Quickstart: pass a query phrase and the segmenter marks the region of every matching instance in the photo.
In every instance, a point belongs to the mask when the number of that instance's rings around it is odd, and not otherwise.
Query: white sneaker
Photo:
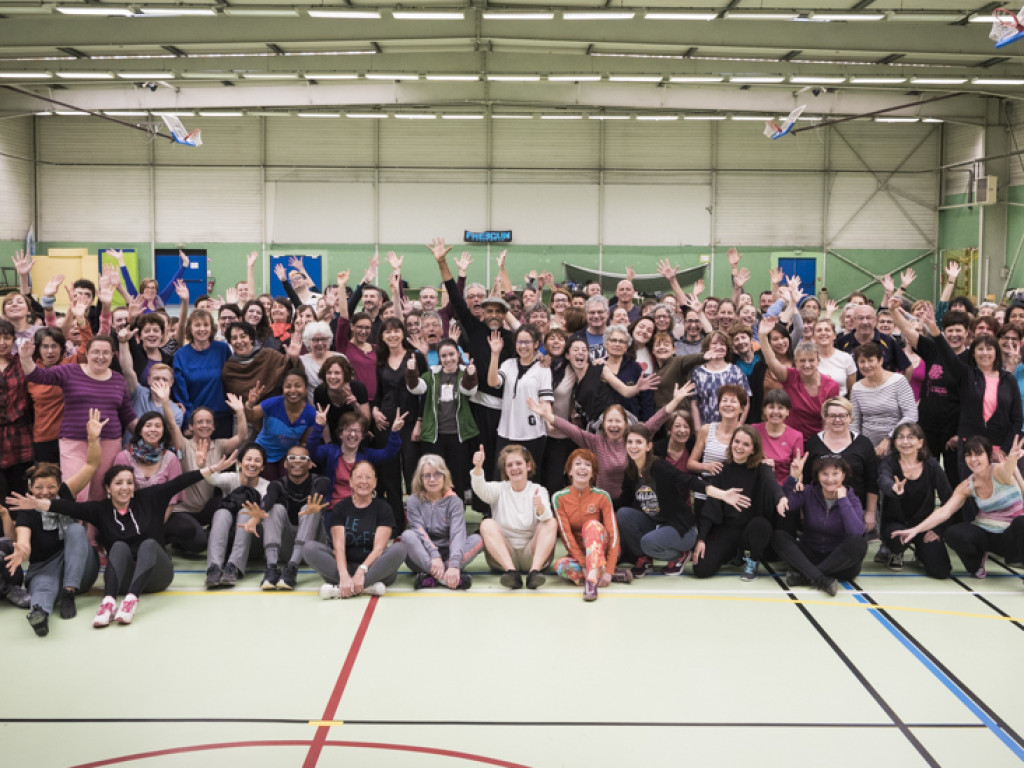
[[[325,583],[319,588],[319,597],[324,600],[333,599],[338,599],[341,597],[338,585]]]
[[[105,597],[101,603],[94,618],[93,625],[94,628],[101,628],[106,627],[111,623],[116,607],[116,600],[112,597]]]
[[[379,597],[384,596],[386,592],[386,586],[381,582],[378,582],[371,584],[364,587],[364,592],[365,594]]]
[[[135,595],[129,593],[123,600],[114,617],[114,621],[123,625],[131,624],[139,601]]]

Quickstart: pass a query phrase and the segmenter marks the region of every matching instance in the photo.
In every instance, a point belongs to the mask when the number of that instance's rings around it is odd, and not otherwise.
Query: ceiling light
[[[76,110],[56,110],[55,114],[59,116],[88,116],[90,113],[86,111]]]
[[[800,14],[790,13],[759,13],[737,12],[728,11],[725,15],[725,19],[734,20],[780,20],[784,21],[797,19]]]
[[[381,15],[379,11],[369,10],[346,10],[342,9],[336,10],[309,9],[307,12],[310,17],[317,18],[337,18],[360,19],[380,19]]]
[[[55,113],[48,111],[41,111],[43,112],[37,112],[33,114],[36,116],[51,116]]]
[[[967,78],[931,78],[926,77],[922,78],[911,78],[911,84],[932,85],[960,85],[967,82]]]
[[[539,75],[487,75],[487,81],[504,82],[533,82],[541,80]]]
[[[204,111],[200,110],[198,114],[202,117],[244,117],[243,113],[238,111]]]
[[[104,110],[103,114],[107,116],[126,117],[144,117],[149,114],[145,111],[119,110]]]
[[[114,79],[114,74],[106,72],[56,72],[57,77],[65,79],[101,80],[109,80]]]
[[[445,120],[483,120],[484,115],[474,114],[442,114],[441,118]]]
[[[392,81],[407,80],[418,80],[419,78],[418,74],[386,73],[367,73],[363,76],[369,80],[388,80]]]
[[[1008,79],[986,78],[975,78],[970,82],[975,85],[1015,86],[1024,85],[1024,79]]]
[[[824,118],[817,116],[799,116],[796,120],[803,122],[820,122]]]
[[[963,17],[963,13],[938,13],[934,12],[916,13],[912,12],[904,13],[897,12],[890,15],[888,20],[899,22],[927,22],[946,23],[957,22]]]
[[[875,122],[884,123],[915,123],[919,122],[919,118],[905,117],[874,117]]]
[[[534,116],[530,115],[524,115],[502,114],[492,114],[491,117],[492,119],[515,120],[532,120]]]
[[[265,9],[259,8],[223,8],[222,13],[226,15],[245,17],[297,17],[299,14],[297,10],[283,8],[277,9],[269,8]]]
[[[618,76],[609,76],[609,82],[640,82],[655,83],[663,81],[663,76],[622,75]]]
[[[727,116],[721,115],[685,115],[683,119],[686,120],[695,120],[710,121],[725,120]]]
[[[885,20],[886,16],[884,13],[872,13],[860,14],[846,13],[814,12],[811,18],[821,21],[843,21],[848,22],[871,21],[880,21]]]
[[[302,76],[308,80],[353,80],[358,79],[358,74],[352,73],[307,73]]]
[[[153,116],[161,117],[165,115],[169,116],[182,117],[192,117],[196,114],[192,111],[161,111],[159,112],[153,112]]]
[[[480,75],[470,74],[453,74],[451,75],[426,75],[425,79],[429,81],[442,81],[461,82],[480,81]]]
[[[461,11],[402,11],[396,10],[392,12],[393,18],[401,20],[460,20],[464,19],[464,13]]]
[[[186,79],[200,79],[223,80],[231,80],[237,78],[237,74],[231,71],[213,72],[192,72],[186,71],[182,73],[182,77]]]
[[[985,23],[990,24],[994,23],[997,19],[997,17],[990,15],[974,15],[976,16],[971,16],[968,20],[969,23]]]
[[[0,78],[5,79],[48,79],[52,78],[52,74],[48,72],[22,72],[0,71]]]
[[[625,115],[592,115],[588,115],[588,119],[599,120],[629,120],[631,116]]]
[[[208,8],[194,8],[175,7],[171,8],[140,8],[136,16],[166,17],[187,16],[216,16],[216,10]]]
[[[175,78],[173,73],[158,73],[156,72],[148,73],[116,72],[118,78],[129,80],[142,80],[146,81],[153,80],[167,80]]]
[[[639,121],[673,121],[678,120],[678,116],[672,115],[638,115],[636,119]]]
[[[340,118],[340,114],[336,113],[329,113],[315,112],[311,113],[305,112],[300,112],[296,115],[301,118]]]
[[[567,11],[562,14],[564,20],[628,20],[635,18],[635,12],[571,12]]]
[[[271,111],[247,111],[245,115],[252,117],[292,117],[291,113],[287,112]]]
[[[421,113],[399,113],[394,115],[396,119],[419,120],[432,120],[436,119],[436,115],[427,113],[419,114]]]
[[[247,79],[262,80],[274,80],[297,79],[298,75],[296,74],[282,73],[243,73],[243,77]]]
[[[822,76],[792,76],[789,80],[790,83],[797,84],[839,84],[845,82],[846,78],[837,76],[836,77]]]
[[[346,118],[363,119],[385,119],[389,116],[385,113],[346,113]]]
[[[549,82],[596,82],[602,79],[600,75],[549,75],[547,78]]]
[[[779,76],[732,76],[729,81],[733,83],[762,84],[768,84],[781,83],[785,81],[785,77]]]
[[[725,78],[722,76],[673,76],[669,78],[669,82],[676,83],[713,83],[722,82]]]
[[[769,115],[732,115],[731,118],[734,121],[756,121],[761,122],[775,120],[775,116]]]
[[[657,20],[677,20],[700,21],[711,21],[718,18],[718,13],[673,12],[649,11],[644,14],[644,19]]]
[[[582,119],[582,115],[564,115],[559,114],[555,115],[541,115],[540,120],[578,120]]]
[[[908,78],[902,77],[897,77],[893,78],[887,77],[852,77],[849,81],[850,84],[860,84],[865,85],[869,84],[880,85],[898,84],[905,83]]]
[[[924,123],[943,123],[944,121],[945,120],[934,118],[926,118],[922,119],[923,124]]]
[[[482,17],[488,20],[550,20],[554,18],[554,13],[529,13],[483,12]]]
[[[134,15],[130,9],[104,6],[66,6],[66,7],[56,7],[57,12],[68,15],[116,16],[120,16],[129,17]]]

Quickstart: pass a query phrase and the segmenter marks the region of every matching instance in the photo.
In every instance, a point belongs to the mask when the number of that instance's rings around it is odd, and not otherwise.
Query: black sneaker
[[[786,573],[785,580],[786,584],[790,587],[806,586],[810,584],[810,580],[803,574],[797,571],[789,571]]]
[[[48,633],[49,629],[48,624],[48,615],[39,605],[33,605],[26,618],[32,627],[35,633],[39,637],[45,637]]]
[[[23,587],[16,585],[10,585],[6,592],[3,593],[3,598],[18,608],[27,609],[30,607],[31,601],[29,594]]]
[[[646,575],[650,574],[653,570],[653,562],[651,558],[644,556],[637,559],[634,566],[631,571],[634,578],[641,578]]]
[[[219,584],[222,588],[233,588],[237,582],[244,574],[240,573],[236,566],[232,563],[228,563],[222,573]]]
[[[503,573],[499,580],[500,584],[505,587],[515,590],[523,588],[523,580],[521,574],[515,570],[508,570]]]
[[[472,584],[472,580],[470,575],[466,574],[460,574],[460,581],[456,589],[459,590],[467,590],[471,588]]]
[[[815,584],[816,588],[832,597],[836,596],[838,592],[838,582],[834,579],[823,575]]]
[[[221,567],[218,565],[214,564],[209,566],[206,573],[205,586],[208,589],[216,589],[220,588],[223,574]]]
[[[263,579],[260,585],[261,591],[272,591],[278,589],[278,584],[281,579],[281,573],[280,568],[275,564],[267,566]]]
[[[75,601],[76,594],[75,590],[63,589],[58,599],[59,607],[59,615],[61,619],[68,620],[73,618],[77,615],[77,611]]]
[[[526,587],[532,590],[535,590],[546,583],[546,578],[541,571],[535,570],[531,570],[526,579]]]
[[[414,577],[413,590],[428,589],[433,588],[437,586],[437,582],[434,577],[429,574],[419,573]]]
[[[289,561],[281,572],[281,576],[277,583],[277,590],[294,590],[297,580],[298,565]]]

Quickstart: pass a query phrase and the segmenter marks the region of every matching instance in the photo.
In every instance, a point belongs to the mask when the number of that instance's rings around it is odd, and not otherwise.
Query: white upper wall
[[[17,240],[25,237],[33,221],[35,190],[33,159],[33,117],[23,117],[0,120],[0,239]]]

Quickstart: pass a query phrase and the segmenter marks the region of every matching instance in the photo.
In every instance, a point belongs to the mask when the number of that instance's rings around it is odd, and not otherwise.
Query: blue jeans
[[[670,560],[678,558],[685,552],[693,549],[697,539],[697,529],[693,527],[683,535],[670,525],[660,525],[643,512],[631,507],[623,507],[617,511],[616,516],[622,541],[623,560],[635,562],[638,557],[643,556],[660,560]]]

